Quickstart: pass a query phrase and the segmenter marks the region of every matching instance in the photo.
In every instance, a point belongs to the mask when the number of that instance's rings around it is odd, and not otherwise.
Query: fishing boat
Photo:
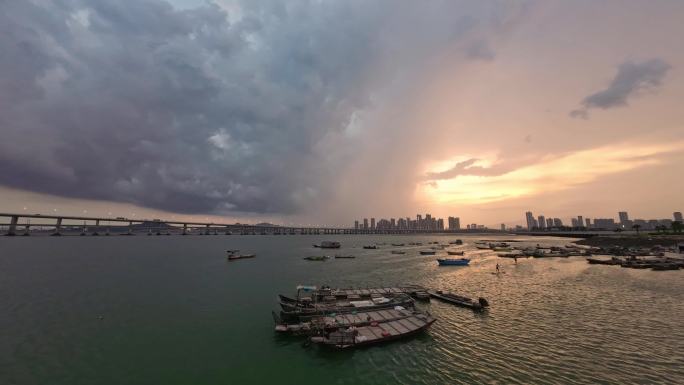
[[[339,242],[331,241],[323,241],[318,245],[314,244],[313,247],[319,248],[336,249],[341,247],[341,245]]]
[[[407,253],[405,251],[397,250],[393,250],[389,253],[393,254],[397,254],[402,255]]]
[[[623,259],[615,257],[611,257],[610,259],[589,258],[586,258],[589,264],[593,264],[612,265],[620,265],[623,261]]]
[[[463,241],[459,239],[456,240],[448,242],[450,243],[449,244],[457,245],[459,245],[463,244]]]
[[[232,261],[240,259],[244,259],[253,258],[257,256],[254,254],[241,254],[240,255],[239,250],[227,250],[227,260]]]
[[[446,252],[448,253],[446,254],[451,255],[457,255],[462,256],[464,255],[464,251],[450,251],[452,250]]]
[[[434,250],[423,250],[419,252],[421,256],[422,255],[435,255],[436,253],[436,251]]]
[[[303,258],[304,260],[313,261],[325,261],[331,258],[329,257],[331,256],[309,256]]]
[[[352,313],[323,315],[319,317],[315,317],[307,321],[290,323],[284,322],[274,311],[272,314],[276,325],[274,330],[279,333],[300,334],[307,334],[315,330],[335,331],[340,328],[356,327],[369,325],[374,322],[386,322],[405,318],[418,313],[414,310],[410,310],[397,306],[396,308]]]
[[[342,328],[332,332],[326,332],[319,336],[312,336],[309,340],[313,343],[320,344],[340,349],[344,349],[370,345],[382,343],[414,335],[427,329],[436,319],[426,313],[417,313],[402,319],[380,322],[373,322],[366,326]]]
[[[470,298],[439,290],[437,291],[430,291],[429,293],[431,297],[439,299],[453,304],[458,306],[465,307],[469,308],[476,311],[482,311],[489,306],[488,301],[481,297],[476,301]]]
[[[377,249],[377,246],[373,245],[367,245],[362,247],[364,248],[362,249]]]
[[[391,245],[393,246],[400,247],[406,245],[403,243],[392,243]]]
[[[475,242],[475,247],[478,249],[490,249],[490,247],[488,243],[484,242]]]
[[[307,304],[301,301],[293,303],[280,301],[280,305],[282,309],[280,313],[281,318],[287,322],[302,322],[322,315],[354,313],[361,311],[370,311],[395,308],[396,306],[400,306],[404,308],[414,308],[415,304],[414,300],[407,294],[390,298],[381,297],[364,300],[350,301],[338,301],[327,303],[315,303],[311,302]]]
[[[470,259],[466,258],[454,259],[445,258],[441,259],[437,259],[439,265],[442,266],[450,265],[461,266],[469,265]]]
[[[353,259],[357,257],[353,255],[352,255],[335,255],[334,258],[337,259]]]

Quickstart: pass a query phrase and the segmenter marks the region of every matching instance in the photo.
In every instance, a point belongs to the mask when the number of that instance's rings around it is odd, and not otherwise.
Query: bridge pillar
[[[18,216],[12,216],[8,230],[9,231],[5,234],[8,236],[12,236],[16,235],[16,228],[18,221]]]
[[[25,230],[23,234],[21,235],[25,236],[29,236],[30,234],[30,224],[26,224],[25,226]]]
[[[187,235],[187,224],[183,224],[183,229],[181,235]]]
[[[57,222],[56,223],[54,232],[50,235],[55,236],[60,236],[61,234],[62,218],[57,218]]]
[[[131,220],[129,223],[128,232],[127,230],[127,235],[133,235],[133,233],[132,229],[133,223]]]
[[[225,235],[230,235],[232,234],[229,227],[227,226],[226,225],[225,231]]]
[[[98,229],[99,231],[99,227],[100,221],[98,218],[95,222],[95,226],[93,231],[92,234],[94,236],[98,236],[99,234]]]

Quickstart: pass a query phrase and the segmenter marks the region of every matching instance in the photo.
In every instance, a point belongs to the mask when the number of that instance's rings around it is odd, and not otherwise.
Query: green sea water
[[[498,258],[490,251],[475,250],[472,243],[483,237],[463,236],[465,252],[473,258],[469,267],[438,267],[434,256],[419,256],[420,247],[406,246],[404,255],[390,255],[390,243],[453,240],[454,236],[141,236],[129,237],[3,237],[0,241],[0,384],[98,385],[103,384],[484,384],[684,384],[684,271],[656,271],[589,265],[580,257],[512,260]],[[277,310],[277,293],[294,294],[297,283],[339,286],[385,286],[412,283],[488,299],[492,307],[483,315],[435,301],[421,306],[439,319],[425,334],[383,345],[345,352],[302,346],[302,339],[275,335],[270,311]],[[326,253],[310,245],[327,239],[341,241],[343,249],[327,252],[357,255],[356,259],[334,259],[323,262],[304,261],[302,257]],[[225,249],[236,249],[258,254],[255,259],[226,262]],[[564,245],[569,240],[553,238],[524,238],[530,244]],[[363,244],[388,243],[375,250],[363,250]],[[503,274],[492,274],[499,262]]]

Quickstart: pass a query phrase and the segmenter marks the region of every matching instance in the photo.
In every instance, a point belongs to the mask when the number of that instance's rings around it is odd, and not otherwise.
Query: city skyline
[[[379,219],[406,212],[428,212],[443,219],[458,213],[464,224],[475,223],[492,227],[524,225],[519,216],[530,208],[569,221],[576,212],[605,219],[627,206],[635,217],[666,217],[681,200],[680,165],[684,163],[683,112],[678,103],[684,99],[684,53],[681,49],[683,3],[666,1],[536,2],[503,6],[491,1],[392,4],[336,1],[286,4],[215,0],[139,0],[133,8],[109,1],[80,0],[67,2],[6,1],[0,22],[13,32],[0,35],[0,46],[8,59],[0,61],[0,164],[0,211],[78,214],[176,218],[240,222],[347,226],[370,211]]]

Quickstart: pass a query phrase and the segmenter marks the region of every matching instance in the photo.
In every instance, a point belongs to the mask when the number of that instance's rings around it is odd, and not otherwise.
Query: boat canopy
[[[299,291],[313,291],[317,290],[317,288],[316,286],[308,285],[298,285],[296,289]]]

